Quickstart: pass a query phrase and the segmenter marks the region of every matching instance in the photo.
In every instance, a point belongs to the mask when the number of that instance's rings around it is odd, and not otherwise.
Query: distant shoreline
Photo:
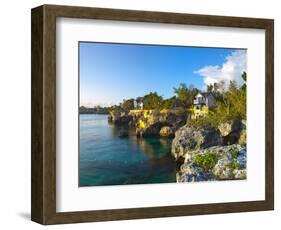
[[[90,112],[79,112],[79,114],[90,114],[103,115],[109,115],[109,113],[103,112],[105,113],[99,112],[92,112],[88,111]]]
[[[79,107],[79,114],[109,114],[109,109],[104,107],[97,107],[89,108],[84,106],[80,106],[82,107]]]

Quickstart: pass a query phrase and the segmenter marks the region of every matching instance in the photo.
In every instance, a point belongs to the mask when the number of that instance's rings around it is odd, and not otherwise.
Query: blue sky
[[[155,91],[164,98],[168,98],[174,95],[173,91],[173,87],[178,87],[181,82],[202,89],[208,83],[216,82],[220,80],[235,78],[234,73],[240,73],[245,66],[241,66],[241,60],[246,62],[245,51],[241,57],[239,50],[234,49],[216,48],[182,47],[170,46],[121,44],[80,42],[79,56],[80,64],[80,105],[91,106],[101,105],[106,106],[120,103],[124,99],[135,98]]]

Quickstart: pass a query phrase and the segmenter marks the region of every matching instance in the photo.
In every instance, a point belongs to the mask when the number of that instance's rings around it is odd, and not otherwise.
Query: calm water
[[[170,153],[172,139],[162,138],[151,138],[139,139],[135,136],[134,131],[128,128],[109,125],[107,121],[107,115],[85,114],[80,115],[80,154],[79,171],[80,175],[79,182],[79,186],[105,185],[128,184],[166,183],[172,182],[176,182],[176,165]],[[121,129],[125,129],[130,132],[130,136],[126,138],[119,138],[118,135]]]

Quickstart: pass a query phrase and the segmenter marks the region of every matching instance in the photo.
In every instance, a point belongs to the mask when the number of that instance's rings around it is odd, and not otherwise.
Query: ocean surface
[[[79,186],[121,185],[132,184],[167,183],[176,182],[176,164],[170,152],[171,148],[172,139],[166,138],[137,138],[133,129],[108,124],[107,115],[87,114],[80,114],[80,137],[79,145],[80,150],[79,157]],[[118,137],[120,130],[126,130],[130,133],[129,137],[123,138]]]

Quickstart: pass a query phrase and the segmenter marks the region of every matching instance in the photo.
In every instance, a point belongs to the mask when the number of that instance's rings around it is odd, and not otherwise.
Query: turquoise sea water
[[[172,139],[166,138],[145,138],[141,139],[136,137],[134,131],[126,127],[119,127],[108,124],[107,115],[87,114],[80,114],[80,132],[79,175],[79,186],[117,185],[130,184],[166,183],[172,182],[176,182],[176,165],[170,153]],[[118,138],[119,132],[123,129],[129,130],[130,134],[128,138]]]

